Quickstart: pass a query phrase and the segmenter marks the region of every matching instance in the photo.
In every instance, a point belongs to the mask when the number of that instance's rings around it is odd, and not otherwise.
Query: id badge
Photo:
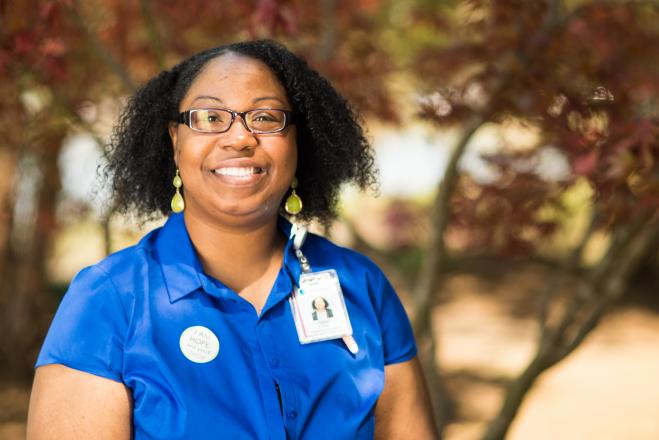
[[[295,287],[289,300],[300,343],[305,344],[320,341],[349,337],[351,341],[352,330],[338,276],[335,270],[331,269],[326,271],[305,273],[301,274],[299,281],[299,288]]]

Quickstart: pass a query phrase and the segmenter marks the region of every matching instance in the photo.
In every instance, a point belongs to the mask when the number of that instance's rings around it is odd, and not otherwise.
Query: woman
[[[28,423],[29,439],[215,438],[276,439],[434,438],[435,432],[410,326],[396,294],[378,268],[365,257],[334,245],[291,224],[280,216],[285,209],[294,223],[314,218],[326,222],[332,218],[340,184],[351,181],[365,187],[373,182],[373,159],[364,135],[346,101],[306,63],[273,41],[253,41],[216,48],[197,54],[148,82],[129,102],[119,122],[109,153],[109,170],[118,207],[145,215],[170,214],[167,223],[136,244],[77,274],[59,308],[38,359]],[[306,334],[305,319],[293,312],[310,306],[310,292],[315,289],[343,304],[342,316],[334,309],[336,327],[319,329],[317,334]]]
[[[312,303],[312,308],[313,310],[312,315],[312,319],[315,321],[319,320],[324,321],[328,319],[333,317],[333,313],[329,305],[328,301],[324,298],[320,296],[314,299]]]

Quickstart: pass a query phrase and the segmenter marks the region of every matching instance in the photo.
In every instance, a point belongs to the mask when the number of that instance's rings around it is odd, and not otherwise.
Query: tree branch
[[[321,39],[318,45],[317,57],[320,62],[327,62],[332,57],[336,44],[337,25],[336,24],[337,4],[337,0],[321,0],[321,11],[323,19],[323,30]]]
[[[454,191],[459,175],[457,165],[474,133],[488,120],[488,115],[482,114],[476,114],[465,124],[465,128],[451,154],[444,178],[440,183],[432,207],[430,223],[432,226],[429,233],[427,252],[418,276],[413,295],[414,301],[414,323],[415,333],[419,336],[426,334],[429,327],[429,310],[433,295],[439,285],[441,270],[447,256],[443,239],[443,235],[450,219],[449,203]]]
[[[611,275],[605,284],[603,294],[599,296],[593,310],[588,314],[572,339],[564,343],[563,347],[551,360],[551,365],[558,363],[578,347],[588,334],[592,331],[611,305],[617,301],[625,292],[629,278],[638,267],[643,258],[653,249],[655,249],[659,238],[659,221],[649,223],[640,231],[629,245],[626,254],[621,257],[615,273]]]
[[[580,286],[577,293],[572,299],[557,326],[553,329],[546,331],[553,334],[551,339],[555,343],[559,343],[567,332],[568,328],[573,325],[578,314],[582,310],[582,306],[598,291],[603,282],[615,271],[615,267],[620,264],[620,257],[648,218],[646,214],[639,214],[631,223],[626,225],[616,232],[609,246],[607,253],[591,272],[586,283]]]
[[[153,14],[151,0],[140,0],[140,7],[142,16],[144,21],[148,36],[154,55],[158,69],[159,70],[165,70],[165,59],[161,40],[158,34]]]
[[[578,266],[582,258],[585,247],[590,240],[599,222],[599,209],[593,208],[589,225],[578,244],[573,249],[569,257],[565,259],[547,287],[543,293],[539,308],[540,309],[538,320],[540,326],[539,339],[544,339],[547,330],[548,322],[549,309],[552,300],[564,282],[568,275],[574,271],[574,268]]]
[[[92,31],[87,24],[87,22],[82,15],[81,10],[80,0],[73,0],[73,5],[70,9],[75,20],[78,26],[83,32],[97,55],[120,80],[127,91],[133,91],[137,88],[136,84],[127,70],[106,47],[102,44],[98,38]]]
[[[521,374],[509,385],[504,402],[499,412],[490,424],[481,440],[499,440],[503,439],[520,406],[524,396],[538,377],[546,370],[561,360],[575,349],[595,326],[612,302],[624,293],[628,279],[648,252],[652,251],[659,237],[659,221],[655,220],[651,227],[643,228],[644,221],[639,226],[637,222],[625,231],[622,243],[615,240],[616,246],[620,245],[620,250],[610,251],[597,268],[597,276],[591,277],[587,286],[582,287],[581,293],[571,304],[558,328],[548,332],[540,343],[533,359]],[[592,299],[594,308],[587,316],[573,337],[569,342],[563,342],[568,327],[573,324],[578,312],[587,299]],[[603,285],[605,286],[604,295],[598,296],[594,294]],[[643,220],[647,220],[649,216],[641,216]],[[607,258],[616,255],[615,259]],[[605,265],[608,269],[602,270]]]

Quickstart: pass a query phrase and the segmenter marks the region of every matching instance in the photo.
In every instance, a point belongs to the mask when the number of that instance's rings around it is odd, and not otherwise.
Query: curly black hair
[[[203,51],[181,62],[170,70],[163,71],[135,93],[125,107],[106,150],[107,164],[104,171],[111,184],[114,197],[114,208],[121,212],[135,211],[141,218],[151,218],[161,214],[168,215],[171,211],[170,202],[174,192],[172,181],[176,168],[167,124],[178,118],[180,102],[199,73],[210,60],[230,52],[260,60],[270,67],[285,89],[292,106],[297,130],[298,166],[296,173],[299,184],[297,191],[304,203],[304,210],[297,216],[304,220],[316,219],[326,224],[336,216],[336,206],[341,184],[351,182],[364,189],[374,186],[377,180],[372,150],[365,137],[357,115],[346,100],[334,89],[330,83],[303,60],[279,43],[271,40],[255,40],[221,46]]]

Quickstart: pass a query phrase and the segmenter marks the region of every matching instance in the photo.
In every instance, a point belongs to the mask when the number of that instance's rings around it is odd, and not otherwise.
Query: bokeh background
[[[33,363],[52,315],[72,276],[80,269],[131,243],[160,223],[115,215],[108,192],[97,171],[103,165],[103,149],[125,100],[140,84],[198,50],[243,39],[275,38],[291,48],[332,81],[361,114],[377,154],[381,177],[380,189],[364,195],[346,187],[337,222],[317,231],[373,257],[391,278],[412,317],[440,425],[445,439],[659,439],[659,142],[659,6],[654,1],[522,0],[214,0],[59,0],[1,0],[0,11],[0,439],[23,438]]]

